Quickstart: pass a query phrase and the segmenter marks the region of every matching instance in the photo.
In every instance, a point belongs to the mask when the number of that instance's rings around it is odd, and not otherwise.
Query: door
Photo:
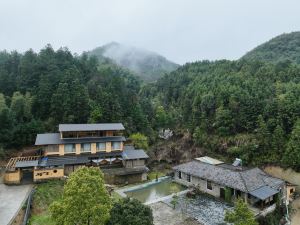
[[[220,188],[220,198],[223,200],[225,200],[225,189],[224,188]]]

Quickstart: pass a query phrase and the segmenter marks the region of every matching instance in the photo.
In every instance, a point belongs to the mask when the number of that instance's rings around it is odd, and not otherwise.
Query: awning
[[[30,160],[26,161],[17,161],[15,166],[16,168],[20,168],[33,167],[38,166],[39,160]]]
[[[266,186],[264,186],[262,187],[250,192],[249,194],[253,196],[262,200],[264,200],[278,193],[280,191],[270,188],[272,187]]]

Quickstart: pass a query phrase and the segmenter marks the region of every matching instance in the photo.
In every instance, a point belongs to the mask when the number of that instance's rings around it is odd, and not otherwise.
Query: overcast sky
[[[73,52],[80,53],[113,41],[127,44],[157,52],[178,63],[207,59],[213,60],[218,59],[236,59],[256,46],[279,34],[300,30],[300,0],[294,0],[109,0],[105,1],[94,0],[0,0],[0,49],[25,51],[31,48],[37,51],[49,43],[56,49],[62,46],[67,47]]]

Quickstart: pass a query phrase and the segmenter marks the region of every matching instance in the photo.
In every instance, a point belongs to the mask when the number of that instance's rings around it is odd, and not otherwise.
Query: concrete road
[[[0,182],[0,225],[6,225],[10,223],[17,213],[26,199],[29,193],[32,188],[32,185],[9,186],[8,186]]]

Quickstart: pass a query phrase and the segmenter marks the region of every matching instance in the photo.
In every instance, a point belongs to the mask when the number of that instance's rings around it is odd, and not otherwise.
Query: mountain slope
[[[262,61],[273,62],[275,63],[281,61],[289,60],[296,63],[300,64],[300,32],[291,32],[293,33],[284,34],[280,35],[261,45],[260,45],[252,50],[242,57],[242,59],[253,60],[258,60]]]
[[[190,132],[196,144],[202,149],[202,153],[225,155],[231,158],[237,157],[242,158],[244,162],[256,164],[271,163],[280,163],[282,158],[290,156],[286,150],[287,139],[290,135],[300,115],[300,85],[299,80],[300,66],[292,63],[287,63],[275,65],[258,61],[229,61],[223,60],[212,62],[206,61],[191,63],[185,65],[158,80],[155,84],[150,84],[144,87],[142,93],[147,99],[155,99],[157,126],[166,128],[170,128],[176,132]],[[284,165],[293,166],[285,160]]]
[[[164,57],[152,52],[134,47],[124,45],[114,42],[108,44],[101,47],[96,48],[88,53],[89,55],[93,55],[97,57],[101,61],[106,58],[108,58],[115,62],[118,65],[126,68],[136,73],[142,80],[148,81],[154,81],[161,77],[164,73],[168,73],[178,68],[178,65],[168,60]]]

